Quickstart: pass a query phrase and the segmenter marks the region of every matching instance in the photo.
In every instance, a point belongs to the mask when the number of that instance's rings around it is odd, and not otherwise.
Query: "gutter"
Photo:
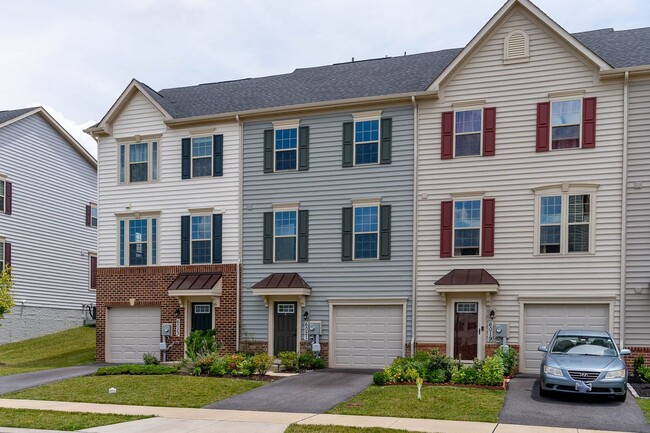
[[[641,65],[639,66],[630,67],[624,68],[619,68],[608,70],[604,70],[599,72],[600,77],[603,79],[618,79],[622,78],[626,80],[637,77],[643,76],[650,75],[650,66],[646,65]]]
[[[410,345],[411,351],[410,355],[413,356],[415,352],[416,334],[416,300],[417,278],[417,235],[418,213],[418,146],[419,142],[418,137],[418,123],[419,112],[417,102],[415,96],[411,96],[411,101],[413,108],[413,112],[414,150],[413,179],[413,229],[412,240],[413,244],[412,275],[411,314],[412,315],[411,324],[411,331],[412,333]]]
[[[240,326],[241,292],[243,291],[241,277],[241,268],[243,260],[243,178],[243,123],[237,114],[235,118],[239,126],[239,195],[240,211],[238,216],[239,220],[238,234],[238,238],[239,245],[238,249],[237,270],[237,290],[236,301],[237,305],[236,310],[236,352],[239,352],[240,348]]]
[[[621,242],[620,283],[620,294],[619,347],[624,347],[625,333],[626,288],[627,244],[627,195],[628,173],[628,136],[629,96],[629,80],[630,72],[626,70],[624,74],[623,93],[624,98],[623,117],[623,149],[622,192],[621,197],[622,201]]]

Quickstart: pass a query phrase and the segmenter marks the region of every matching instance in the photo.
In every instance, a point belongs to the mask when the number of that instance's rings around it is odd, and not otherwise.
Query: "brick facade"
[[[167,360],[179,360],[184,357],[185,311],[178,298],[168,296],[167,289],[180,272],[222,272],[222,293],[220,299],[220,306],[214,309],[217,340],[222,344],[222,351],[231,353],[236,350],[237,316],[237,276],[237,265],[233,264],[219,265],[161,266],[135,267],[99,268],[97,272],[97,313],[96,322],[97,332],[96,357],[98,361],[106,361],[106,308],[117,307],[160,306],[161,323],[175,323],[176,319],[180,319],[181,323],[180,337],[171,336],[167,341],[169,349],[167,353]]]
[[[630,372],[633,372],[633,367],[634,359],[640,356],[644,357],[644,364],[646,367],[650,367],[650,347],[634,347],[626,346],[625,348],[630,350],[633,354],[623,357],[626,364]]]

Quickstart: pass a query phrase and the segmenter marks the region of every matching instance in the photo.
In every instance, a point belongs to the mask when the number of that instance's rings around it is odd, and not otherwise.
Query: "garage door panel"
[[[142,356],[146,353],[159,354],[159,344],[160,310],[156,307],[134,308],[119,308],[113,307],[108,312],[108,349],[107,359],[111,362],[118,362],[139,363],[143,362]]]

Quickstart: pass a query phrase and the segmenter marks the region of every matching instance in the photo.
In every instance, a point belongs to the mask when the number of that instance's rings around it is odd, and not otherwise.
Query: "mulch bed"
[[[502,386],[491,386],[471,384],[453,384],[449,382],[443,383],[433,383],[425,382],[421,385],[424,387],[449,387],[472,388],[477,388],[493,390],[503,390],[507,389],[507,385],[509,381],[509,378],[506,378]],[[383,386],[417,386],[416,382],[386,382]]]
[[[637,394],[641,397],[646,397],[650,398],[650,383],[642,383],[638,377],[631,375],[628,380],[628,383],[633,387]]]

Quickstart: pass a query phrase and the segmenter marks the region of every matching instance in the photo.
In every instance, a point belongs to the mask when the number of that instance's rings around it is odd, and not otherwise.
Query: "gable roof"
[[[97,170],[97,160],[65,129],[42,107],[30,107],[32,108],[27,108],[12,110],[0,111],[0,129],[35,114],[41,115],[46,122],[86,160]]]

